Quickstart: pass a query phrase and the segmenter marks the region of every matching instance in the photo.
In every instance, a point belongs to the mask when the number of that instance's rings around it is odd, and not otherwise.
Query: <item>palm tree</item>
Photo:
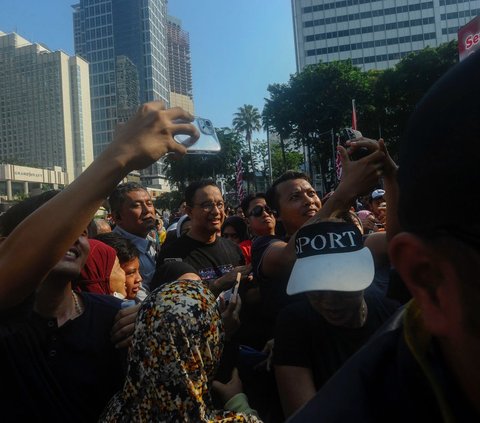
[[[238,112],[234,113],[234,118],[232,123],[235,130],[245,133],[245,138],[248,144],[249,148],[249,153],[253,175],[255,193],[257,191],[255,175],[255,168],[253,159],[251,142],[252,140],[252,135],[254,131],[259,131],[261,128],[261,117],[259,112],[257,108],[252,105],[245,105],[238,108]]]

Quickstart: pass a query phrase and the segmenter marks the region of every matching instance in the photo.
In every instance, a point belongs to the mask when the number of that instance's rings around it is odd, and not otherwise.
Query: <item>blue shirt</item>
[[[143,279],[142,284],[148,291],[152,279],[156,269],[156,240],[148,235],[144,238],[132,234],[124,230],[117,225],[112,232],[113,232],[131,241],[139,251],[140,273]]]

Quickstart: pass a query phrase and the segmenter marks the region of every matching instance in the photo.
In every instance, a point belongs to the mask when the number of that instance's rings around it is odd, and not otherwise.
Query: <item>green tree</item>
[[[177,191],[176,190],[160,194],[160,196],[156,198],[155,203],[155,208],[160,210],[163,209],[167,209],[171,211],[174,211],[182,201],[184,196],[183,197],[183,192]]]
[[[416,105],[432,85],[458,61],[457,41],[452,41],[433,48],[428,47],[424,49],[410,54],[405,57],[394,67],[380,73],[374,87],[374,101],[376,105],[377,115],[382,137],[386,139],[391,154],[396,155],[398,148],[398,141],[405,131],[408,120]]]
[[[234,118],[232,124],[235,129],[239,132],[245,134],[245,139],[249,148],[250,160],[253,175],[255,175],[255,166],[252,151],[252,136],[253,132],[261,130],[261,117],[259,112],[257,108],[251,105],[244,104],[246,105],[238,108],[238,112],[234,113]],[[254,179],[254,186],[256,192],[256,187],[255,176]]]
[[[313,165],[318,168],[316,173],[325,174],[333,159],[331,130],[337,132],[341,127],[351,126],[351,105],[352,99],[356,100],[357,117],[361,130],[367,134],[378,125],[372,122],[375,110],[373,103],[372,86],[377,76],[376,72],[363,72],[349,61],[343,62],[322,63],[315,65],[308,66],[301,72],[291,76],[288,84],[274,84],[267,87],[271,98],[267,98],[263,113],[264,121],[280,135],[281,151],[285,151],[284,141],[289,138],[296,144],[297,148],[306,147],[312,151]],[[283,169],[287,168],[285,153],[283,159]]]
[[[290,170],[299,171],[302,169],[300,167],[304,161],[304,158],[302,154],[287,145],[284,151],[279,143],[272,143],[271,147],[272,161],[272,174],[273,180],[277,178],[286,170]]]

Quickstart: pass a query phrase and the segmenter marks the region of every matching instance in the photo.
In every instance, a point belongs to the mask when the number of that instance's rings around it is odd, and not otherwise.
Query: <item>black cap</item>
[[[470,231],[479,230],[473,227],[476,223],[469,219],[459,219],[460,210],[458,201],[462,201],[461,210],[474,210],[480,202],[480,190],[475,188],[480,181],[480,83],[478,79],[480,72],[480,55],[477,51],[464,61],[456,65],[431,88],[418,105],[411,118],[400,149],[398,181],[400,190],[399,211],[400,224],[404,230],[416,233],[432,231],[442,227],[454,225],[460,228],[464,227]]]

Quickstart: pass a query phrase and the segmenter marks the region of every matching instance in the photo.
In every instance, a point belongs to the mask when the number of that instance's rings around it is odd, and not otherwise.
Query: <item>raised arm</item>
[[[194,126],[189,123],[194,118],[180,107],[166,110],[162,102],[152,102],[141,106],[135,115],[125,124],[119,127],[114,139],[84,172],[65,189],[24,220],[0,245],[0,269],[2,269],[2,280],[0,284],[0,308],[7,308],[19,303],[30,294],[67,251],[87,226],[89,221],[102,202],[115,187],[130,171],[146,167],[170,152],[180,155],[185,154],[185,148],[173,140],[173,135],[180,133],[198,137],[198,133]]]
[[[330,217],[334,217],[343,212],[349,210],[358,196],[367,192],[377,183],[383,169],[385,160],[385,153],[380,151],[379,142],[364,138],[360,138],[355,141],[353,148],[357,148],[364,147],[370,150],[371,154],[357,161],[351,161],[346,150],[340,146],[338,148],[341,157],[343,168],[342,180],[335,191],[326,203],[319,211],[316,215],[309,219],[303,226],[311,225]],[[287,243],[280,241],[273,243],[265,252],[262,261],[261,268],[263,273],[267,275],[275,275],[290,271],[296,259],[295,248],[295,232]]]

